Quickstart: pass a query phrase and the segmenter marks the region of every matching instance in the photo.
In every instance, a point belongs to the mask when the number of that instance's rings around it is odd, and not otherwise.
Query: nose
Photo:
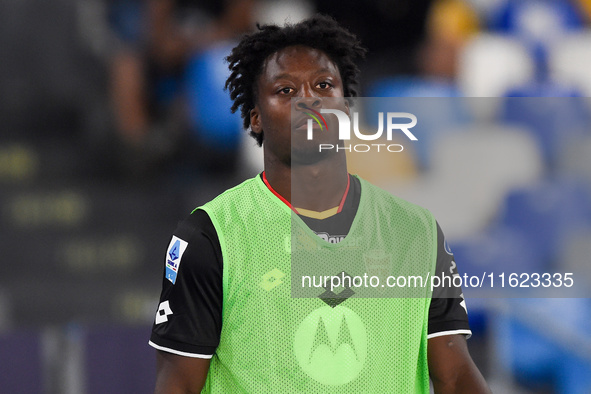
[[[318,97],[302,97],[297,101],[296,106],[297,110],[302,110],[308,108],[316,108],[320,107],[321,101]]]

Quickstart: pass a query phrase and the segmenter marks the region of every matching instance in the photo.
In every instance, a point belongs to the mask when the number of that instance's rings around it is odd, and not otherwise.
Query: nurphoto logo
[[[386,140],[390,143],[393,139],[394,133],[400,131],[411,141],[418,141],[417,137],[409,130],[417,124],[417,118],[414,114],[405,112],[387,112],[385,117],[383,112],[378,112],[378,130],[372,133],[364,133],[360,131],[359,122],[359,112],[353,111],[351,116],[353,124],[351,126],[351,119],[346,112],[339,110],[322,108],[319,112],[307,107],[310,112],[304,112],[312,118],[307,120],[307,140],[314,140],[314,131],[319,132],[323,132],[328,129],[327,123],[322,114],[331,114],[335,115],[338,121],[338,138],[342,141],[348,141],[352,139],[351,129],[356,138],[363,141],[375,141],[381,138],[385,129],[386,135]],[[346,150],[350,152],[365,152],[385,150],[389,152],[402,152],[405,148],[399,144],[372,143],[370,144],[350,144],[346,146],[341,146],[333,144],[321,143],[319,146],[319,152],[330,150]],[[314,121],[320,126],[320,130],[314,130]]]

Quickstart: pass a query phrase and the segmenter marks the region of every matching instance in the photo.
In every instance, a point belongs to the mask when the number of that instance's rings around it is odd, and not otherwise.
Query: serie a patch
[[[175,236],[173,236],[168,248],[165,261],[165,275],[168,280],[175,284],[182,257],[188,245],[187,242]]]

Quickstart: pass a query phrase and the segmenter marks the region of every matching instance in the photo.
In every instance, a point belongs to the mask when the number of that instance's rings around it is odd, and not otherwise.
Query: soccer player
[[[294,25],[259,27],[259,31],[244,37],[227,58],[232,72],[226,83],[234,103],[232,110],[240,109],[246,126],[264,150],[264,172],[227,191],[195,211],[177,227],[167,251],[161,299],[149,344],[157,349],[157,393],[230,392],[346,392],[429,393],[429,376],[437,393],[488,393],[487,385],[468,353],[465,336],[470,335],[465,304],[459,293],[454,297],[358,298],[349,287],[338,295],[327,289],[314,298],[292,298],[290,276],[294,244],[289,244],[295,227],[315,250],[333,250],[343,261],[359,259],[378,249],[401,269],[415,261],[426,261],[432,275],[442,272],[457,273],[439,226],[428,211],[392,196],[347,172],[344,151],[319,155],[304,136],[302,111],[319,110],[325,98],[342,102],[342,111],[349,111],[344,97],[355,96],[358,69],[354,62],[366,54],[356,38],[329,17],[317,16]],[[295,108],[295,130],[292,126],[292,99],[296,99]]]

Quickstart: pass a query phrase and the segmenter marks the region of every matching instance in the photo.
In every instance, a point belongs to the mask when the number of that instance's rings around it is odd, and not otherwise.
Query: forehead
[[[301,45],[285,47],[274,53],[267,58],[263,64],[261,75],[260,79],[271,81],[282,75],[289,74],[312,73],[326,72],[339,75],[339,71],[337,66],[329,57],[326,53],[320,50]]]

